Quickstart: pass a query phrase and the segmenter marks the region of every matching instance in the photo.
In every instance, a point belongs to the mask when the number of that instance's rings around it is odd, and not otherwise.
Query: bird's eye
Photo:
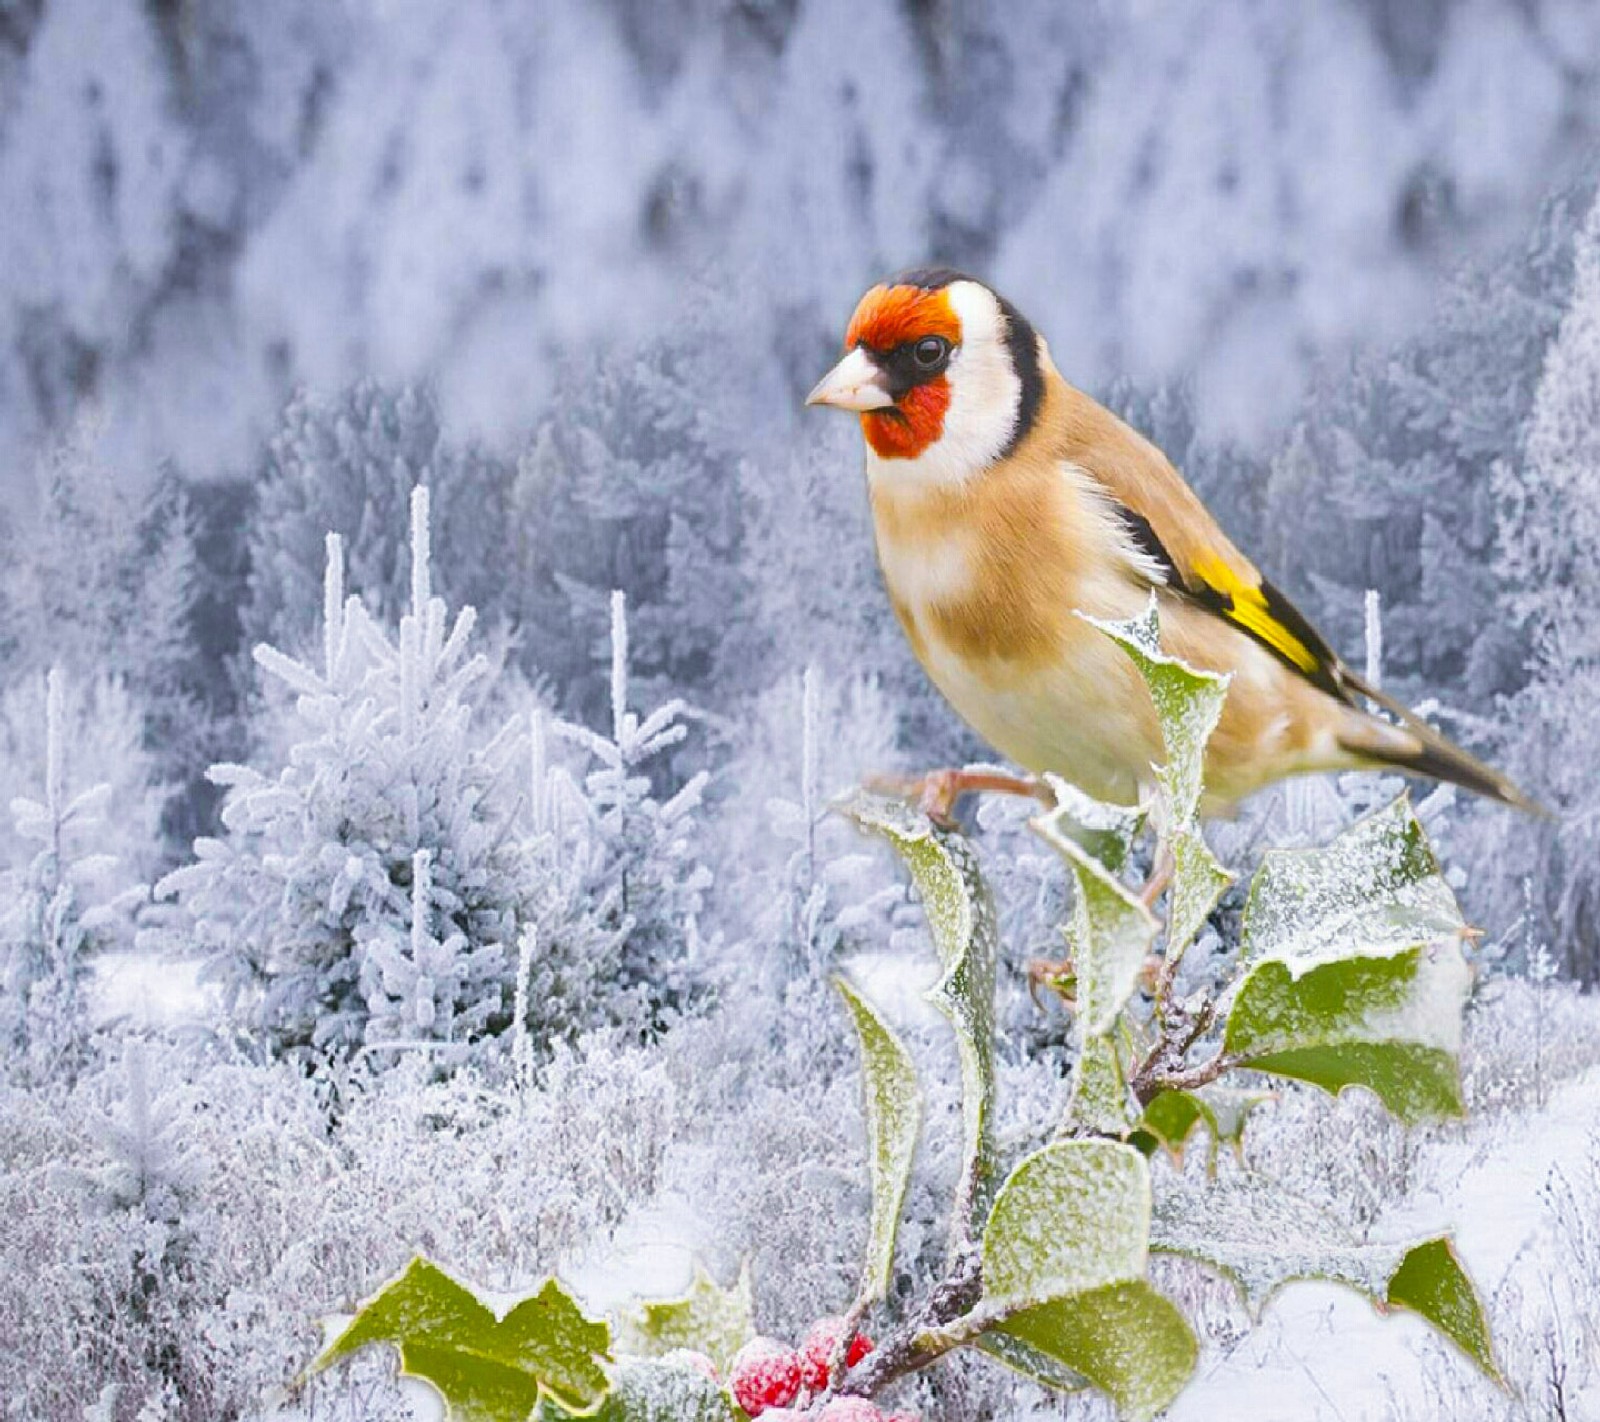
[[[914,361],[919,370],[931,372],[941,367],[948,357],[951,349],[950,342],[941,337],[931,336],[920,339],[915,343],[912,353]]]

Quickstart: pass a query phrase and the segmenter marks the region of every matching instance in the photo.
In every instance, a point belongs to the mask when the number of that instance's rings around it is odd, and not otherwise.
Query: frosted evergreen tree
[[[1600,747],[1593,711],[1600,689],[1600,580],[1592,550],[1600,546],[1600,222],[1600,202],[1594,203],[1575,242],[1572,299],[1547,356],[1526,434],[1525,458],[1498,464],[1500,558],[1498,568],[1522,627],[1534,681],[1508,710],[1527,731],[1520,741],[1515,768],[1560,816],[1537,835],[1508,835],[1498,862],[1506,898],[1525,875],[1536,887],[1532,906],[1542,914],[1539,927],[1569,972],[1587,984],[1600,981],[1600,873],[1595,868],[1594,847],[1600,824],[1593,783]]]
[[[305,649],[313,632],[324,568],[324,540],[329,531],[341,536],[348,578],[378,621],[397,621],[410,607],[410,568],[392,530],[404,526],[413,489],[424,482],[429,486],[440,592],[451,604],[476,606],[489,620],[505,613],[508,524],[502,506],[511,471],[477,451],[448,445],[432,395],[419,385],[390,390],[366,381],[330,400],[300,392],[291,399],[268,446],[258,483],[258,505],[250,524],[249,596],[244,618],[247,642],[266,641],[296,655]]]
[[[68,790],[64,676],[57,668],[48,675],[43,796],[19,797],[11,803],[18,835],[38,846],[29,864],[12,877],[0,929],[3,976],[0,1027],[12,1071],[34,1081],[71,1081],[88,1060],[90,1031],[85,993],[95,957],[128,936],[128,915],[136,890],[117,896],[106,883],[116,860],[90,851],[112,796],[112,785],[101,783],[75,795]]]
[[[471,715],[490,665],[468,650],[476,616],[468,606],[450,623],[444,602],[432,593],[427,489],[411,491],[410,606],[395,635],[386,633],[358,595],[346,596],[343,540],[327,535],[320,665],[302,662],[265,643],[255,649],[258,665],[295,692],[299,738],[276,776],[229,763],[213,767],[212,777],[227,788],[224,838],[196,841],[197,862],[163,879],[158,891],[177,895],[234,1006],[281,1047],[347,1052],[368,1040],[383,967],[398,943],[448,944],[461,961],[436,977],[447,997],[433,1021],[485,1029],[507,1025],[517,929],[535,891],[534,867],[513,827],[516,791],[508,774],[516,750],[513,723],[487,739],[474,734]],[[419,853],[430,867],[424,887],[414,881]],[[386,1035],[392,1015],[386,1005],[375,1037]]]

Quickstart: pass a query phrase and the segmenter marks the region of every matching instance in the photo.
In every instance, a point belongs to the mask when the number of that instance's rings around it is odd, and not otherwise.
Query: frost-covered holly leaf
[[[746,1264],[732,1289],[723,1289],[697,1263],[688,1292],[677,1298],[642,1302],[616,1320],[618,1350],[644,1357],[659,1357],[683,1349],[705,1354],[723,1372],[742,1345],[755,1335],[751,1282]]]
[[[620,1360],[613,1372],[612,1388],[595,1413],[577,1415],[547,1401],[534,1413],[533,1422],[564,1422],[576,1416],[587,1416],[594,1422],[739,1422],[743,1418],[724,1387],[695,1368],[692,1363],[671,1358]]]
[[[1133,1127],[1138,1118],[1136,1106],[1127,1083],[1117,1043],[1113,1035],[1083,1038],[1073,1072],[1071,1095],[1061,1129],[1063,1136],[1097,1135],[1107,1137],[1122,1137]]]
[[[905,862],[919,891],[943,972],[927,997],[950,1021],[955,1032],[962,1075],[964,1154],[961,1180],[975,1185],[975,1198],[959,1203],[958,1215],[970,1218],[980,1206],[993,1168],[990,1113],[993,1093],[994,989],[997,925],[992,899],[981,876],[974,851],[960,835],[943,831],[903,801],[857,792],[838,807],[863,829],[887,838]]]
[[[1232,879],[1207,847],[1197,820],[1202,792],[1205,747],[1220,718],[1231,678],[1193,668],[1161,651],[1158,609],[1153,594],[1142,617],[1128,622],[1089,621],[1123,648],[1143,676],[1155,707],[1167,762],[1155,770],[1164,802],[1165,833],[1174,858],[1168,913],[1166,953],[1173,959],[1181,957]]]
[[[1356,823],[1323,848],[1273,851],[1265,855],[1251,885],[1243,924],[1242,951],[1246,961],[1277,960],[1290,966],[1297,976],[1330,960],[1401,953],[1419,944],[1459,938],[1468,931],[1453,892],[1445,880],[1406,794]]]
[[[1308,1082],[1335,1094],[1349,1086],[1363,1086],[1376,1094],[1396,1117],[1409,1124],[1463,1113],[1458,1059],[1462,1013],[1470,984],[1470,970],[1456,943],[1413,947],[1390,956],[1327,962],[1297,977],[1290,966],[1278,961],[1263,962],[1250,970],[1231,1008],[1224,1035],[1224,1050],[1253,1069]]]
[[[420,1257],[368,1302],[312,1366],[319,1370],[371,1343],[390,1343],[399,1349],[402,1373],[426,1381],[440,1394],[451,1422],[522,1422],[547,1397],[576,1415],[591,1415],[605,1397],[609,1383],[602,1364],[608,1360],[610,1330],[606,1323],[589,1319],[554,1278],[499,1317],[471,1291]]]
[[[1150,1419],[1174,1400],[1192,1375],[1198,1356],[1197,1340],[1181,1312],[1143,1279],[1120,1282],[1044,1304],[1008,1318],[995,1331],[1028,1348],[1020,1357],[1024,1372],[1036,1357],[1055,1361],[1110,1396],[1122,1416],[1134,1419]],[[996,1355],[1009,1362],[1004,1352],[995,1348]]]
[[[1033,829],[1064,858],[1073,876],[1075,888],[1072,916],[1067,931],[1067,941],[1077,981],[1077,1015],[1081,1033],[1088,1038],[1108,1033],[1134,990],[1159,925],[1144,905],[1097,859],[1072,838],[1062,835],[1058,816],[1044,816],[1032,822]]]
[[[860,1303],[885,1298],[892,1276],[895,1241],[913,1161],[920,1120],[921,1100],[914,1065],[904,1046],[873,1009],[847,982],[840,978],[835,982],[850,1010],[860,1040],[870,1174],[872,1183],[872,1209]]]
[[[1144,1277],[1150,1206],[1149,1167],[1136,1149],[1120,1143],[1098,1140],[1057,1141],[1025,1158],[1012,1172],[998,1193],[983,1236],[983,1287],[986,1304],[1012,1311],[1110,1284]]]
[[[1355,1084],[1372,1089],[1396,1115],[1408,1123],[1462,1112],[1457,1056],[1471,971],[1458,945],[1465,922],[1405,796],[1358,823],[1324,849],[1269,853],[1252,885],[1244,924],[1244,951],[1250,967],[1229,1014],[1223,1045],[1254,1068],[1318,1084],[1333,1093]]]
[[[1274,1096],[1271,1092],[1221,1086],[1213,1082],[1196,1090],[1163,1090],[1149,1102],[1139,1120],[1132,1141],[1143,1149],[1163,1148],[1178,1161],[1196,1129],[1205,1129],[1209,1136],[1208,1169],[1215,1169],[1217,1147],[1226,1143],[1238,1151],[1250,1112]]]
[[[1198,824],[1191,824],[1173,832],[1168,840],[1174,860],[1167,915],[1166,952],[1168,957],[1180,957],[1193,941],[1235,877],[1219,863],[1204,840]]]
[[[1062,839],[1069,840],[1097,860],[1112,874],[1123,868],[1133,844],[1146,819],[1144,808],[1113,805],[1093,799],[1069,782],[1048,773],[1044,777],[1055,797],[1055,807],[1033,821],[1036,831],[1053,844]]]
[[[1014,1169],[996,1199],[983,1239],[983,1304],[996,1319],[982,1346],[1001,1360],[1053,1386],[1076,1387],[1089,1383],[1108,1393],[1126,1416],[1150,1417],[1177,1394],[1193,1369],[1196,1341],[1180,1313],[1145,1281],[1150,1201],[1149,1170],[1143,1157],[1131,1146],[1104,1140],[1059,1141],[1029,1156]]]
[[[1256,1317],[1271,1297],[1289,1282],[1315,1279],[1343,1283],[1380,1304],[1410,1308],[1431,1322],[1492,1376],[1498,1377],[1483,1308],[1447,1237],[1415,1242],[1365,1242],[1317,1206],[1254,1174],[1234,1172],[1198,1180],[1191,1175],[1163,1171],[1158,1177],[1150,1240],[1152,1250],[1185,1255],[1215,1269],[1234,1282],[1247,1308]]]
[[[1202,789],[1204,747],[1219,721],[1230,679],[1227,675],[1197,670],[1161,651],[1159,617],[1153,593],[1141,618],[1124,622],[1106,621],[1078,614],[1121,646],[1144,677],[1159,719],[1167,761],[1156,772],[1166,799],[1169,825],[1176,827],[1191,823],[1197,816]]]

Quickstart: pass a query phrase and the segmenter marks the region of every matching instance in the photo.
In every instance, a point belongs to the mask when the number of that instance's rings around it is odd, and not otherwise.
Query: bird
[[[1288,776],[1355,769],[1388,769],[1454,784],[1525,812],[1544,813],[1529,796],[1346,665],[1314,626],[1232,541],[1164,453],[1127,423],[1063,377],[1035,326],[986,282],[952,269],[923,267],[888,278],[864,293],[847,326],[843,355],[806,399],[859,415],[877,557],[894,615],[931,681],[968,726],[1028,776],[976,769],[934,771],[907,785],[932,817],[948,823],[957,797],[970,791],[1008,791],[1051,800],[1045,776],[1057,776],[1102,801],[1127,805],[1149,801],[1164,743],[1150,694],[1132,660],[1088,619],[1122,621],[1140,617],[1154,597],[1164,651],[1193,667],[1231,678],[1218,723],[1205,749],[1203,816],[1228,816],[1251,795]]]

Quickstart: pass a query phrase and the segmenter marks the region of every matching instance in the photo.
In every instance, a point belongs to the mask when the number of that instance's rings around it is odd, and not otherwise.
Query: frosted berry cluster
[[[804,1418],[808,1422],[917,1422],[907,1414],[886,1414],[866,1398],[836,1397],[814,1408],[809,1404],[828,1388],[830,1365],[844,1335],[845,1319],[826,1318],[816,1323],[798,1349],[768,1338],[756,1338],[742,1348],[730,1367],[729,1386],[737,1403],[751,1418],[765,1417],[766,1422],[781,1422]],[[871,1339],[858,1332],[850,1338],[842,1359],[846,1367],[853,1367],[874,1348]]]

